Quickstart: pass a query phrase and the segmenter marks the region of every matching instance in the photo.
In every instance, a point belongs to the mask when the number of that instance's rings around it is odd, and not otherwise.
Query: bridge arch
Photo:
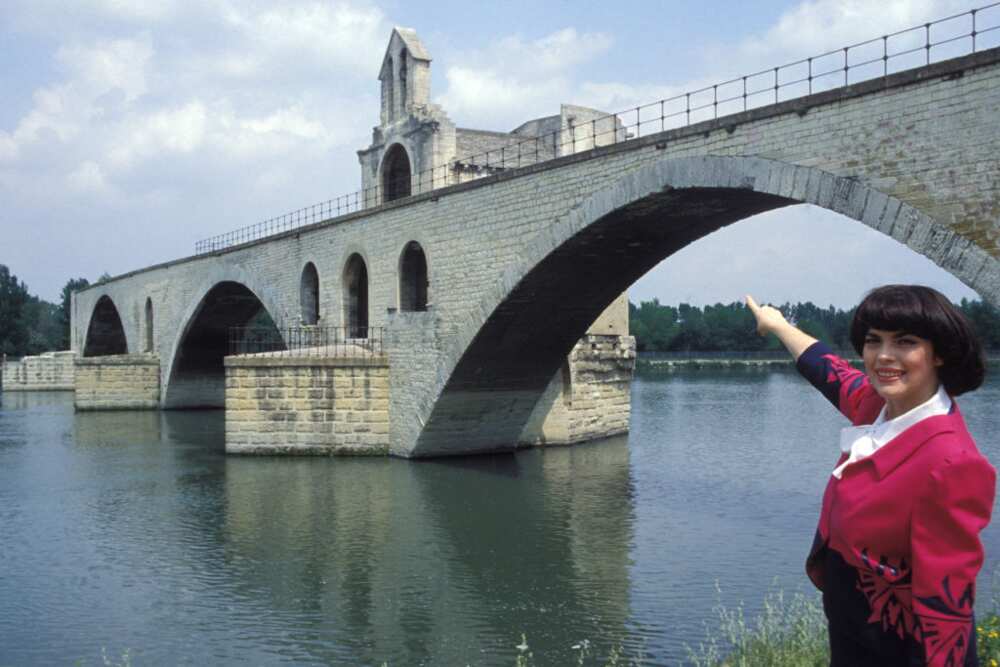
[[[251,275],[236,267],[226,267],[212,273],[195,293],[199,297],[191,302],[179,321],[182,323],[171,346],[169,357],[161,361],[163,408],[224,407],[224,357],[228,352],[230,327],[252,325],[272,329],[270,338],[281,341],[280,325],[285,312],[279,308],[280,302],[268,288]]]
[[[87,357],[123,354],[127,354],[128,348],[126,335],[118,309],[110,297],[106,293],[98,299],[92,311],[88,325],[84,347],[83,356]]]
[[[367,263],[360,253],[355,252],[350,255],[344,265],[342,277],[342,300],[344,311],[343,323],[346,329],[346,336],[352,338],[367,338],[369,322],[369,276]]]
[[[411,162],[407,149],[400,143],[395,143],[385,152],[380,170],[381,175],[380,182],[382,186],[383,198],[383,203],[406,197],[411,194],[411,177],[412,171]]]
[[[314,263],[310,261],[305,264],[300,279],[300,298],[301,322],[305,325],[314,325],[318,323],[320,315],[319,302],[320,302],[319,279],[318,272]]]
[[[957,277],[992,302],[1000,305],[1000,263],[981,248],[908,203],[880,191],[857,179],[839,177],[815,168],[758,158],[708,156],[662,160],[637,169],[573,207],[560,221],[523,245],[523,252],[486,293],[441,358],[440,380],[421,401],[427,411],[415,417],[422,424],[412,455],[448,454],[449,441],[461,440],[470,451],[511,447],[542,391],[588,326],[614,298],[660,261],[715,230],[758,213],[798,203],[809,203],[843,214],[901,242]],[[456,421],[468,423],[468,434],[456,435]],[[836,262],[835,250],[827,258]]]
[[[410,240],[404,247],[400,255],[398,266],[398,307],[400,311],[426,311],[428,303],[428,290],[429,284],[427,259],[423,248],[419,242]]]

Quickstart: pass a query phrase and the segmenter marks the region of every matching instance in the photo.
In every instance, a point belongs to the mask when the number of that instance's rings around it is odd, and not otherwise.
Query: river
[[[102,650],[115,662],[128,650],[133,664],[514,665],[523,633],[538,665],[576,664],[573,645],[587,639],[597,655],[616,644],[650,664],[679,664],[715,620],[714,606],[740,603],[753,615],[769,590],[812,592],[801,565],[812,538],[821,492],[834,461],[842,418],[792,371],[699,371],[636,378],[630,436],[576,447],[527,450],[511,455],[417,462],[387,459],[276,459],[226,457],[223,452],[223,415],[219,412],[74,413],[70,394],[6,393],[0,408],[0,665],[102,664]],[[1000,380],[959,401],[980,447],[994,462],[1000,461]],[[989,560],[980,579],[979,610],[991,608],[991,573],[1000,561],[1000,528],[993,524],[983,534]]]

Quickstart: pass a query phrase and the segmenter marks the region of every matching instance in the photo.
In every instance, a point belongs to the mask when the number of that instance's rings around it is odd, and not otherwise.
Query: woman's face
[[[866,373],[873,387],[887,402],[887,417],[893,418],[905,413],[929,399],[937,390],[939,383],[937,370],[943,362],[934,354],[933,346],[929,340],[906,332],[870,329],[866,336],[863,349],[863,358]]]

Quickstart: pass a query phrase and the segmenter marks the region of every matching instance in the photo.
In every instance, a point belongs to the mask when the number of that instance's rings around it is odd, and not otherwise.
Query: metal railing
[[[325,326],[302,326],[298,327],[229,327],[228,355],[259,354],[278,357],[351,357],[370,358],[384,355],[383,327],[353,326],[347,327]]]
[[[569,154],[601,146],[631,141],[643,136],[725,116],[888,75],[908,69],[1000,46],[1000,1],[988,5],[799,60],[600,117],[542,135],[527,138],[410,175],[409,196],[512,169],[541,163]],[[387,183],[364,189],[196,242],[196,254],[211,253],[233,245],[249,242],[400,199],[398,183]]]

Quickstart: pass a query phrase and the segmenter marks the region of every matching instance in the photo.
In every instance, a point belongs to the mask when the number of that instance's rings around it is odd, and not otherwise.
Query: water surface
[[[419,462],[384,459],[275,459],[226,457],[223,452],[222,412],[73,413],[71,395],[7,393],[0,412],[0,665],[100,664],[102,648],[113,658],[129,648],[135,664],[513,665],[523,632],[539,665],[576,663],[572,646],[587,638],[599,654],[615,643],[652,664],[679,664],[712,622],[717,602],[756,609],[772,587],[811,592],[801,564],[812,538],[823,485],[836,458],[837,432],[844,420],[797,376],[787,372],[700,371],[634,381],[631,435],[584,446],[531,450],[512,455]],[[982,451],[1000,461],[1000,382],[959,400]],[[1000,530],[991,525],[984,534],[990,572],[1000,560]],[[989,608],[990,577],[980,577],[979,608]]]

